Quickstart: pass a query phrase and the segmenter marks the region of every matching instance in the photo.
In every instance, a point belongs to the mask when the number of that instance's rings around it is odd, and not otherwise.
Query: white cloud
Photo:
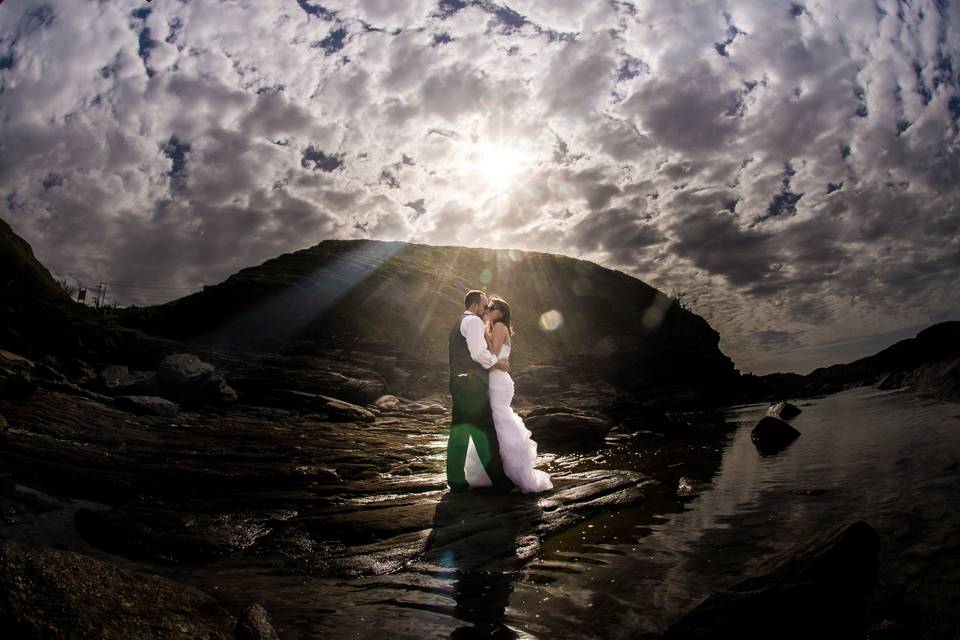
[[[803,366],[864,331],[883,335],[960,311],[954,288],[960,232],[958,138],[960,110],[960,12],[932,1],[790,5],[757,0],[629,4],[526,0],[506,5],[470,3],[443,16],[435,3],[374,0],[152,3],[5,0],[0,9],[0,211],[52,269],[86,279],[175,286],[222,279],[235,270],[328,237],[364,237],[544,250],[577,255],[629,271],[670,292],[678,291],[723,334],[723,345],[743,368],[790,369],[790,349]],[[522,160],[506,179],[491,180],[486,155],[505,147]]]

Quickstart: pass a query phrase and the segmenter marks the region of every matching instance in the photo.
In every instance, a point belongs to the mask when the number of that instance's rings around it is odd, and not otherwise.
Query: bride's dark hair
[[[502,317],[497,321],[503,323],[507,328],[510,335],[515,335],[511,325],[511,314],[509,304],[502,298],[498,296],[491,296],[488,300],[488,308],[492,307],[497,310],[501,311]]]

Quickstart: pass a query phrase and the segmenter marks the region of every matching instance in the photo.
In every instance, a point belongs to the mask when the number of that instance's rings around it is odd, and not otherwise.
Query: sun
[[[522,173],[529,163],[527,156],[517,149],[498,145],[484,145],[479,148],[476,155],[476,169],[489,188],[499,193],[508,189],[518,175]]]

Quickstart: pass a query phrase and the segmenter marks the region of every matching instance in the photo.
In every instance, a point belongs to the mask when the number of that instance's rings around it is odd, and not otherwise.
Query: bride
[[[492,412],[504,471],[508,478],[524,493],[535,493],[553,488],[550,477],[546,472],[535,469],[537,453],[537,443],[531,439],[531,433],[525,426],[522,419],[511,407],[514,391],[514,383],[508,371],[489,369],[489,392]],[[506,301],[495,296],[490,298],[486,310],[486,329],[485,334],[490,352],[501,359],[510,357],[512,329],[510,325],[510,308]]]

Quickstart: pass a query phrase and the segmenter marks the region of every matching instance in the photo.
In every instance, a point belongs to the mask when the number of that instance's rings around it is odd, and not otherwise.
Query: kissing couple
[[[523,421],[511,407],[515,385],[508,371],[512,337],[510,306],[500,297],[488,297],[483,291],[471,290],[464,296],[464,313],[455,323],[449,336],[450,390],[452,397],[452,421],[447,450],[447,481],[451,491],[463,491],[479,487],[494,487],[497,491],[509,492],[515,487],[526,494],[550,490],[553,486],[548,473],[535,469],[537,447]]]

